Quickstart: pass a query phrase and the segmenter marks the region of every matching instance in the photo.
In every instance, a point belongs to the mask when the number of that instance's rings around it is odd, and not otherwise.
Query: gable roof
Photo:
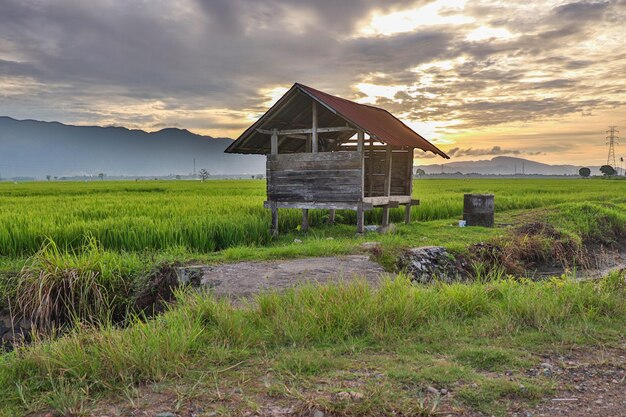
[[[449,160],[447,155],[390,113],[384,109],[343,99],[301,84],[296,83],[256,122],[224,151],[228,153],[256,153],[265,154],[270,153],[270,135],[259,133],[256,129],[287,128],[311,127],[310,108],[310,101],[314,100],[323,106],[325,112],[318,112],[318,126],[323,127],[333,127],[348,124],[373,136],[379,141],[398,147],[416,148],[432,152]],[[304,141],[293,140],[281,143],[281,148],[288,152],[303,152],[305,147]],[[354,132],[338,132],[327,136],[332,136],[333,140],[347,140]]]

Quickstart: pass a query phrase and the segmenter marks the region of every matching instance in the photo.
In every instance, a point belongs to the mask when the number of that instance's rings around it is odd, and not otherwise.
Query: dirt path
[[[210,287],[219,295],[234,297],[245,297],[266,289],[285,289],[306,282],[312,282],[323,283],[361,277],[374,284],[379,282],[380,278],[385,272],[380,265],[370,260],[368,255],[350,255],[335,257],[321,257],[287,260],[256,262],[242,262],[209,266],[205,265],[185,267],[187,274],[195,275],[202,285]]]
[[[348,379],[335,379],[331,381],[325,378],[310,381],[311,385],[307,389],[268,394],[268,381],[272,380],[272,371],[257,368],[247,369],[234,369],[247,377],[223,375],[219,380],[204,383],[198,388],[188,381],[184,384],[175,386],[145,385],[138,388],[131,401],[126,398],[114,398],[110,401],[102,401],[86,414],[99,417],[211,417],[229,416],[266,417],[321,417],[352,416],[358,414],[350,412],[337,414],[321,411],[316,405],[320,398],[331,395],[332,387],[341,387],[359,393],[371,378],[384,378],[383,374],[368,374],[351,373]],[[548,354],[542,357],[543,362],[525,371],[526,377],[538,380],[542,383],[550,382],[555,390],[533,407],[513,401],[511,408],[504,413],[507,417],[626,417],[626,349],[616,348],[591,350],[587,348],[574,350],[561,354]],[[439,404],[432,415],[450,417],[486,417],[490,415],[473,410],[457,400],[453,392],[443,396],[425,391],[426,404]],[[361,415],[375,416],[375,409]]]
[[[537,368],[529,371],[530,376],[541,374],[550,377],[557,386],[556,391],[551,397],[545,399],[535,408],[531,410],[529,414],[536,417],[545,416],[592,417],[626,417],[626,345],[623,349],[598,349],[594,351],[573,351],[561,356],[543,358],[547,361]],[[526,415],[523,413],[516,413],[512,415]]]

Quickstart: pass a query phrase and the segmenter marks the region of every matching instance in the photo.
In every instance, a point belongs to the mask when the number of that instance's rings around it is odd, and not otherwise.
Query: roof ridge
[[[334,98],[354,104],[361,106],[366,107],[387,113],[388,114],[402,124],[406,128],[414,132],[423,139],[424,139],[420,134],[414,131],[400,119],[396,116],[387,110],[383,108],[368,104],[360,103],[327,93],[309,86],[299,83],[294,83],[297,85],[317,92]]]
[[[361,103],[351,100],[338,96],[333,95],[303,84],[301,83],[295,83],[297,86],[316,91],[317,92],[334,98],[340,100],[344,101],[361,106],[371,108],[377,110],[383,111],[388,113],[392,114],[383,108],[368,104],[364,103]]]

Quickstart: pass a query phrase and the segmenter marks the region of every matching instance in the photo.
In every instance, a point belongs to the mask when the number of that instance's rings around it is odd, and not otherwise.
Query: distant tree
[[[99,173],[98,176],[101,180],[103,180],[105,175],[104,173]]]
[[[612,176],[616,175],[617,172],[616,171],[612,166],[608,165],[604,165],[599,168],[600,172],[605,176]]]
[[[180,180],[181,179],[181,175],[176,175],[175,178],[176,180]]]
[[[51,179],[51,175],[46,175],[46,178],[49,182]]]
[[[590,176],[591,172],[591,170],[590,169],[586,167],[583,167],[579,169],[579,172],[578,172],[581,177],[586,178]]]
[[[256,179],[261,180],[265,177],[261,174],[259,174],[255,176]]]
[[[210,174],[207,170],[203,168],[199,171],[199,175],[201,179],[203,182],[209,178]]]
[[[251,178],[254,179],[255,179],[255,175],[252,175]]]
[[[54,177],[55,182],[58,178],[58,176],[54,176]]]
[[[620,167],[622,170],[622,175],[624,175],[624,169],[622,168],[624,161],[624,157],[620,157]]]
[[[426,175],[425,171],[423,169],[419,168],[415,171],[415,173],[418,177],[419,178],[420,178],[425,175]]]

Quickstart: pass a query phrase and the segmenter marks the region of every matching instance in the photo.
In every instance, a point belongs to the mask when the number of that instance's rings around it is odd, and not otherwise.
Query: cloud
[[[573,115],[594,115],[626,105],[626,78],[618,76],[626,71],[623,23],[626,19],[625,2],[571,2],[549,1],[509,2],[494,0],[478,0],[453,9],[441,6],[440,16],[462,15],[458,22],[443,18],[438,24],[424,20],[413,30],[387,35],[367,35],[360,30],[368,25],[372,16],[446,3],[423,0],[348,0],[344,1],[266,0],[155,0],[149,4],[116,0],[72,1],[0,0],[0,114],[81,123],[113,123],[146,128],[175,125],[219,136],[238,134],[267,107],[267,91],[298,81],[342,96],[379,104],[406,121],[437,126],[433,137],[514,125],[521,129],[531,123],[562,120]],[[508,37],[471,41],[466,36],[483,27],[512,34]],[[393,88],[396,95],[368,96],[358,86],[366,83]],[[466,143],[459,149],[493,151],[493,145],[479,143],[470,148]],[[502,150],[517,148],[498,142]]]
[[[507,149],[500,146],[494,146],[490,148],[467,148],[453,147],[445,152],[452,158],[456,158],[476,156],[487,156],[510,155],[518,155],[537,156],[545,153],[541,151],[533,151],[517,149]],[[416,156],[421,159],[429,159],[437,157],[434,154],[425,152],[418,152]]]

